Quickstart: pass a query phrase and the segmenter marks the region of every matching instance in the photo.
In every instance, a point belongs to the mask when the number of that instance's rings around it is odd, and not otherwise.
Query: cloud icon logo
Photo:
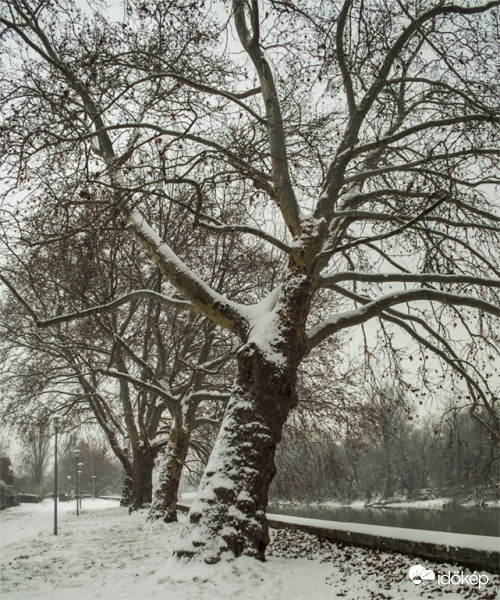
[[[435,578],[435,573],[431,570],[427,569],[421,565],[415,565],[410,568],[409,573],[409,577],[416,585],[420,585],[424,581],[433,581]]]

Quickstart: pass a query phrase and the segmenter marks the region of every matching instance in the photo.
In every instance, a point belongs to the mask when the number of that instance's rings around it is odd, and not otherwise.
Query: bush
[[[19,505],[18,495],[13,491],[13,487],[6,485],[4,481],[0,480],[0,510],[6,509],[6,508],[14,506]]]
[[[37,495],[33,494],[20,493],[18,496],[20,504],[21,503],[38,503],[42,501],[41,497]]]

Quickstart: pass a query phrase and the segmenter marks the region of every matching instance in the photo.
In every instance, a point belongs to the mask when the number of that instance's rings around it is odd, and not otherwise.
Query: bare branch
[[[412,273],[367,273],[348,271],[336,273],[332,275],[322,276],[319,283],[320,287],[328,288],[337,283],[343,281],[358,281],[376,283],[391,283],[395,282],[408,283],[424,283],[461,284],[485,286],[496,288],[500,288],[500,279],[494,279],[486,277],[477,277],[464,274],[450,274],[422,273],[418,274]]]
[[[229,232],[232,233],[236,232],[248,234],[258,237],[264,240],[288,254],[291,250],[290,246],[275,237],[260,229],[248,225],[240,224],[232,224],[226,225],[211,217],[204,216],[199,222],[199,225],[220,233],[225,233]],[[208,222],[206,218],[210,218],[213,222]]]
[[[474,114],[467,114],[454,117],[439,119],[431,119],[410,127],[404,128],[398,132],[379,139],[373,142],[361,145],[346,151],[351,158],[363,153],[372,151],[380,147],[387,146],[417,133],[431,129],[442,127],[448,127],[459,124],[474,122],[485,122],[500,123],[500,112],[492,114],[486,114],[482,113]],[[437,156],[433,156],[428,159],[436,160]],[[475,148],[474,152],[480,149]],[[491,151],[498,153],[498,150]]]
[[[125,295],[109,303],[92,307],[87,309],[43,320],[36,319],[37,326],[42,327],[47,327],[61,323],[82,319],[93,315],[112,311],[121,306],[130,302],[145,299],[153,300],[166,307],[181,310],[186,310],[196,312],[195,308],[188,302],[178,299],[165,296],[152,290],[136,290]]]
[[[174,396],[166,390],[161,387],[154,384],[132,376],[130,374],[111,369],[102,369],[98,371],[105,375],[113,377],[130,383],[136,387],[143,388],[153,392],[163,398],[166,407],[173,412],[175,410],[174,405],[179,402],[179,398]]]
[[[352,4],[352,0],[345,0],[344,4],[340,13],[337,24],[336,37],[336,45],[337,59],[342,75],[346,94],[350,117],[353,119],[357,109],[353,86],[352,79],[346,59],[346,51],[344,45],[344,33],[348,15]]]
[[[259,43],[259,26],[258,3],[253,1],[250,8],[245,0],[233,0],[234,19],[239,38],[243,47],[253,62],[260,80],[260,85],[266,109],[268,137],[271,158],[274,187],[276,191],[277,202],[287,226],[293,235],[299,235],[301,231],[300,214],[294,190],[291,183],[287,153],[287,148],[279,99],[270,66]],[[248,28],[245,15],[245,9],[250,10],[250,18],[253,31],[251,35]]]
[[[419,301],[433,301],[448,305],[459,306],[468,306],[495,316],[500,317],[500,306],[491,303],[481,299],[461,294],[454,294],[438,290],[428,289],[415,289],[399,291],[378,298],[369,302],[360,308],[338,314],[323,321],[310,329],[307,334],[309,350],[331,335],[343,329],[361,324],[381,314],[389,308],[395,305]]]

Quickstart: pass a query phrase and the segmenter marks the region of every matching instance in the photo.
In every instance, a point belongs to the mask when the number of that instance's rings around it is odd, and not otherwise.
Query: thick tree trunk
[[[133,450],[133,460],[131,477],[127,477],[125,482],[129,490],[129,510],[137,510],[151,503],[152,499],[152,477],[154,465],[155,455],[149,448],[142,446]]]
[[[220,433],[201,482],[197,497],[189,514],[187,527],[175,553],[177,557],[186,559],[195,558],[212,564],[223,558],[232,558],[245,555],[263,560],[266,547],[269,541],[266,514],[269,487],[275,473],[274,455],[276,447],[281,438],[282,427],[290,411],[296,404],[296,365],[290,366],[283,356],[265,352],[253,343],[248,343],[238,355],[238,376],[224,418]]]
[[[173,522],[177,521],[177,513],[176,509],[178,497],[178,490],[183,467],[186,459],[189,443],[190,433],[186,431],[174,420],[170,433],[168,445],[164,455],[161,457],[159,467],[159,485],[155,493],[151,507],[148,516],[148,520],[154,520],[161,519],[165,522]]]

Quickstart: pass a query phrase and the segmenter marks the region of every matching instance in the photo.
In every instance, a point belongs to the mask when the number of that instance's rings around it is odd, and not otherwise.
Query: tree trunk
[[[129,507],[132,503],[132,478],[131,473],[126,472],[124,478],[121,495],[120,502],[120,506]]]
[[[159,467],[159,485],[155,493],[154,498],[148,516],[148,520],[154,520],[161,519],[167,523],[177,521],[177,510],[178,490],[181,476],[188,450],[190,436],[190,432],[187,431],[174,419],[170,433],[168,446],[163,457],[161,457]]]
[[[177,557],[187,559],[201,559],[208,563],[218,562],[222,558],[232,558],[245,555],[263,560],[266,547],[269,541],[266,514],[269,487],[275,474],[275,449],[281,438],[282,427],[290,411],[297,403],[295,389],[297,364],[290,365],[290,361],[263,350],[253,343],[247,343],[238,356],[238,376],[224,417],[223,424],[200,485],[197,497],[190,511],[186,528],[175,553]]]
[[[130,499],[129,510],[137,510],[151,503],[152,499],[152,477],[154,465],[155,455],[150,448],[142,446],[133,450],[133,455],[132,474],[131,479],[127,482],[130,490]]]

